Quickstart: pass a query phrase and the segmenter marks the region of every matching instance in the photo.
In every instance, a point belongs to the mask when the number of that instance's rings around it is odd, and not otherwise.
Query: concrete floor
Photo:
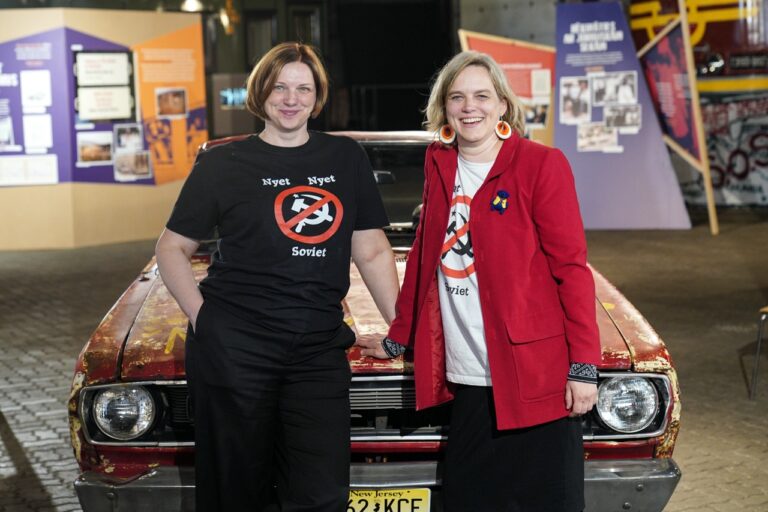
[[[682,387],[682,428],[675,455],[684,477],[666,510],[670,512],[697,511],[768,511],[768,362],[764,357],[757,400],[749,402],[746,375],[752,370],[757,310],[768,302],[768,210],[721,210],[721,235],[711,238],[703,211],[693,211],[695,227],[689,231],[637,231],[589,232],[590,261],[632,301],[665,340],[677,366]],[[65,404],[75,360],[86,338],[152,254],[153,241],[74,250],[0,253],[0,426],[0,511],[79,511],[71,485],[77,471],[69,444]]]

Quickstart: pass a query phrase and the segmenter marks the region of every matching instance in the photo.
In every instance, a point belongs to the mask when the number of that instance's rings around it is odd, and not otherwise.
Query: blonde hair
[[[447,122],[445,111],[445,104],[448,91],[459,74],[469,66],[480,66],[488,72],[496,93],[499,98],[506,103],[507,108],[502,118],[510,124],[512,130],[522,135],[525,129],[525,119],[523,107],[520,101],[508,85],[505,75],[499,66],[489,55],[474,51],[464,51],[454,56],[439,72],[432,86],[428,102],[424,111],[426,118],[423,124],[428,130],[436,131]]]
[[[316,90],[316,102],[311,114],[312,118],[317,117],[328,99],[329,89],[329,84],[326,71],[315,49],[311,46],[296,42],[286,42],[277,45],[267,52],[254,67],[247,80],[247,89],[246,106],[247,110],[260,119],[266,120],[267,116],[264,105],[272,91],[279,75],[285,65],[294,62],[301,62],[308,66],[313,76]]]

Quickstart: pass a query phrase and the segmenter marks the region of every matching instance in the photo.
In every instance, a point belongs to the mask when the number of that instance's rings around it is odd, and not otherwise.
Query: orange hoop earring
[[[456,138],[456,134],[452,127],[448,124],[444,124],[439,131],[438,137],[441,143],[447,146],[449,146],[453,144]]]
[[[497,124],[495,128],[495,132],[498,138],[502,140],[506,140],[511,136],[512,130],[510,124],[507,122],[500,116],[499,122]]]

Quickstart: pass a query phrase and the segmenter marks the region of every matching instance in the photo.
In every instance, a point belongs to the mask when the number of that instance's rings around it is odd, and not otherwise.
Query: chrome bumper
[[[585,486],[586,512],[614,512],[618,510],[640,510],[648,512],[661,512],[671,496],[681,476],[678,466],[670,459],[624,461],[608,460],[586,461],[585,466]],[[186,467],[160,467],[132,481],[118,484],[110,481],[100,474],[84,473],[74,483],[77,494],[84,512],[124,512],[149,509],[194,512],[194,469]],[[353,464],[350,474],[352,488],[429,487],[433,489],[433,512],[441,511],[439,466],[436,462],[414,463]]]
[[[595,460],[585,462],[585,497],[586,505],[585,512],[611,512],[629,510],[636,511],[659,512],[663,510],[673,493],[681,477],[680,469],[672,459],[641,459],[639,460]]]
[[[190,467],[167,467],[163,466],[152,470],[148,473],[130,481],[117,483],[100,473],[85,472],[75,480],[74,485],[79,501],[84,512],[131,512],[147,510],[193,512],[195,508],[194,497],[194,469]]]

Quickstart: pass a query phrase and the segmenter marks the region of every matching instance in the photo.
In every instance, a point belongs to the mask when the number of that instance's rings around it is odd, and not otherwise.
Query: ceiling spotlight
[[[203,10],[203,3],[199,0],[184,0],[180,8],[182,11],[191,12],[199,12]]]

